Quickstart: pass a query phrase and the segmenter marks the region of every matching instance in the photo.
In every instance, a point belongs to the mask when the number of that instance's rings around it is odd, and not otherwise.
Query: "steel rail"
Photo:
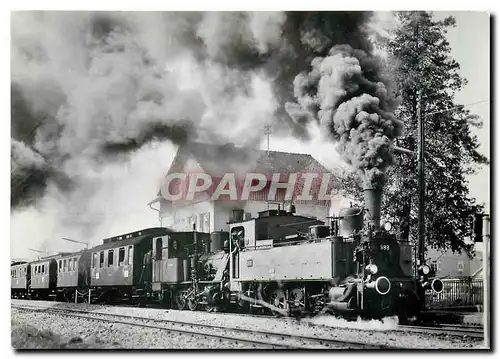
[[[404,349],[401,347],[391,346],[383,344],[377,344],[354,341],[347,341],[339,339],[316,337],[257,330],[222,326],[221,325],[205,324],[174,320],[142,317],[112,313],[92,312],[90,311],[64,308],[55,308],[46,306],[26,305],[11,305],[15,309],[47,312],[86,319],[150,328],[189,334],[205,337],[210,337],[239,342],[243,342],[287,349],[306,349],[303,342],[322,346],[326,349],[360,348],[363,349]],[[191,330],[196,328],[224,331],[231,331],[235,333],[251,336],[260,335],[264,336],[266,340],[248,339],[235,336],[231,336],[202,332]],[[183,327],[182,329],[162,326],[157,326],[140,323],[95,317],[95,316],[110,317],[132,320],[147,321]],[[298,344],[289,344],[269,341],[273,338],[281,341],[288,340],[300,343]]]
[[[394,329],[396,331],[412,332],[429,334],[436,335],[464,336],[468,336],[474,338],[479,338],[484,339],[484,331],[482,327],[475,328],[467,326],[462,327],[458,326],[450,326],[445,324],[445,325],[430,326],[420,325],[399,325],[398,328]]]

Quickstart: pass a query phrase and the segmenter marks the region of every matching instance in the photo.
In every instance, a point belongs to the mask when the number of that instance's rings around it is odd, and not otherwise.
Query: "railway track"
[[[398,325],[397,331],[401,331],[418,333],[422,333],[434,335],[462,336],[467,336],[473,338],[477,338],[484,339],[484,329],[479,326],[457,325],[451,325],[445,324],[439,325],[432,325],[427,326],[423,325]]]
[[[430,324],[428,325],[398,325],[394,328],[383,330],[386,332],[394,332],[419,333],[429,335],[442,335],[462,337],[467,336],[471,338],[484,339],[484,330],[482,326],[474,325],[443,324]],[[336,328],[331,326],[323,324],[306,323],[311,326],[321,326],[329,328]],[[367,331],[373,331],[373,329],[348,327],[347,329],[353,329]]]
[[[197,336],[206,339],[213,339],[221,341],[250,344],[256,347],[282,349],[362,349],[403,349],[399,347],[355,341],[348,341],[325,337],[307,336],[241,328],[164,319],[148,318],[130,315],[93,312],[82,310],[29,305],[12,305],[12,309],[49,313],[76,318],[118,324],[176,332],[185,335]]]

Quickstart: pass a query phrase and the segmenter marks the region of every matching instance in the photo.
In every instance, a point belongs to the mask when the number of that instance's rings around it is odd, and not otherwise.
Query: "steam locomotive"
[[[382,191],[375,189],[365,189],[365,207],[344,208],[328,225],[316,219],[295,214],[294,206],[260,212],[256,218],[243,219],[243,211],[238,209],[233,211],[227,232],[202,233],[197,231],[177,232],[164,228],[150,228],[123,235],[105,239],[101,245],[75,253],[63,253],[29,263],[14,263],[11,267],[12,297],[37,298],[78,301],[82,296],[90,302],[105,301],[129,301],[139,304],[153,302],[179,309],[218,311],[272,312],[276,315],[299,315],[327,312],[345,317],[358,316],[373,318],[396,315],[403,319],[416,316],[425,308],[425,291],[442,292],[443,284],[438,278],[432,278],[430,267],[423,265],[414,273],[411,245],[394,236],[390,223],[380,224]]]

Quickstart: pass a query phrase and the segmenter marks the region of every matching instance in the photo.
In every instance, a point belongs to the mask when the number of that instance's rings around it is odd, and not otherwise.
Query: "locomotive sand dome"
[[[345,208],[340,210],[339,217],[340,217],[339,234],[343,237],[348,237],[355,232],[360,232],[363,226],[363,208],[353,207],[350,208]]]

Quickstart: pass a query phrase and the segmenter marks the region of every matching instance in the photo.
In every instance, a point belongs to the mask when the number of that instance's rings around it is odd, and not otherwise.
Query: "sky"
[[[81,213],[76,200],[69,219],[76,222],[84,220],[84,216],[96,217],[107,217],[100,225],[99,232],[102,237],[90,239],[96,245],[101,238],[135,230],[139,227],[155,226],[159,224],[155,213],[145,205],[155,197],[159,175],[167,172],[171,161],[175,153],[175,147],[170,144],[151,144],[141,149],[126,166],[112,166],[95,176],[109,177],[109,186],[97,189],[99,198],[110,198],[106,203],[97,202],[89,205],[91,209]],[[487,13],[443,12],[435,14],[440,19],[452,14],[457,20],[457,26],[449,31],[448,36],[452,49],[452,55],[461,65],[460,74],[470,82],[457,96],[457,102],[467,104],[489,100],[489,18]],[[22,259],[32,259],[37,255],[28,248],[46,249],[53,251],[77,250],[82,246],[59,240],[60,236],[77,239],[77,235],[68,231],[61,231],[57,216],[51,215],[58,210],[57,203],[50,202],[45,205],[43,215],[33,208],[11,216],[11,257]],[[341,162],[332,145],[322,143],[319,132],[313,132],[312,142],[302,143],[295,139],[281,139],[271,135],[270,142],[270,150],[310,153],[325,165],[340,164]],[[489,168],[486,167],[470,178],[470,193],[479,202],[484,202],[488,212],[490,199],[489,190]],[[480,140],[482,152],[489,158],[489,102],[467,107],[473,112],[480,116],[484,123],[483,129],[474,130]],[[132,179],[140,176],[144,180],[136,181]],[[386,12],[381,17],[388,16]]]
[[[451,55],[461,66],[460,75],[468,80],[468,84],[456,96],[457,103],[466,104],[478,103],[467,107],[471,112],[478,115],[483,121],[483,128],[471,130],[477,135],[480,145],[480,151],[490,160],[490,41],[490,29],[489,14],[485,12],[435,12],[436,19],[443,19],[448,16],[454,16],[456,20],[456,27],[449,30],[447,37],[451,45]],[[486,213],[490,213],[490,166],[483,166],[476,175],[469,176],[469,187],[471,195],[477,199],[478,203],[485,203]],[[479,103],[481,101],[489,101]]]

